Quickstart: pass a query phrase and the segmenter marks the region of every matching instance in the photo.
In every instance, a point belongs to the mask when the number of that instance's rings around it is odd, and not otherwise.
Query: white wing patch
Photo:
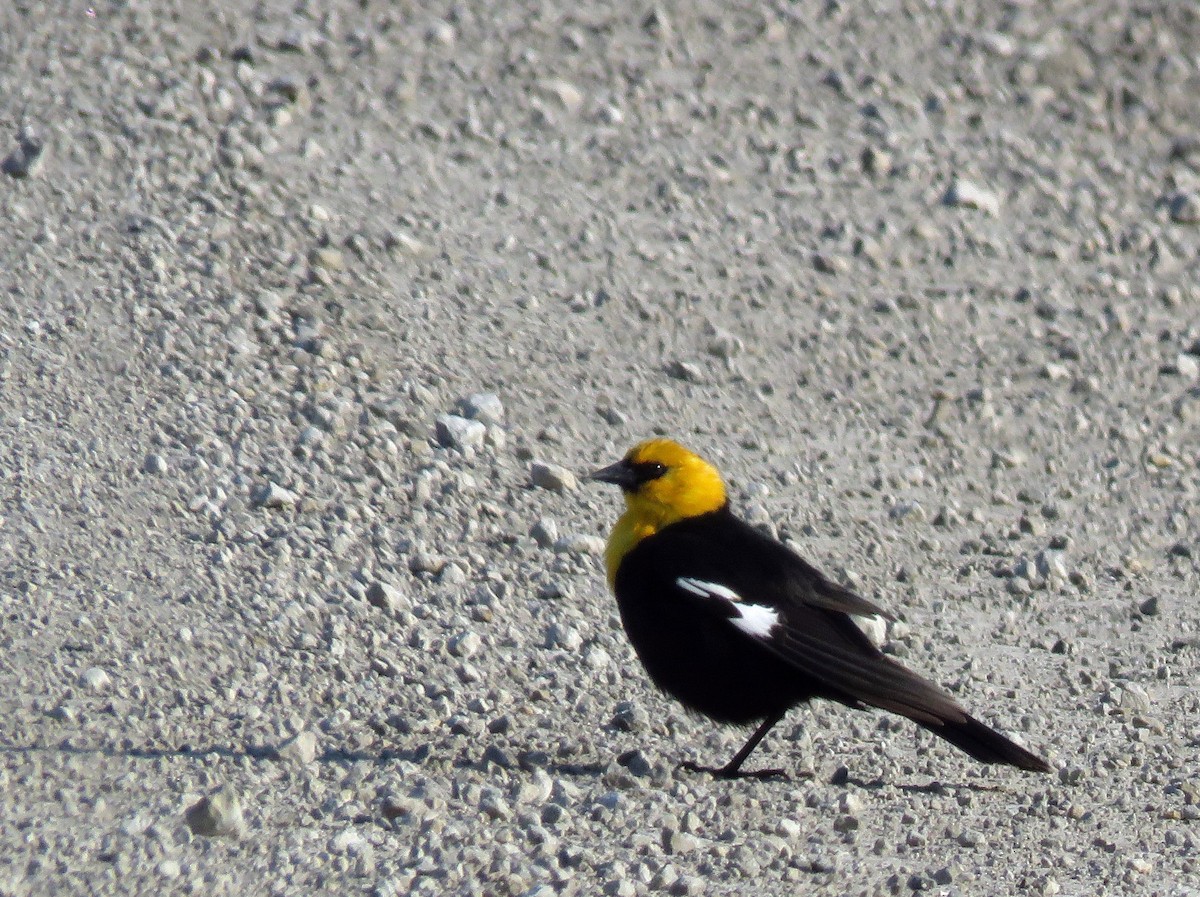
[[[685,577],[681,577],[675,582],[681,587],[701,597],[721,599],[732,604],[741,604],[741,598],[737,593],[727,587],[719,584]]]
[[[718,600],[728,604],[739,615],[729,619],[736,628],[747,634],[758,638],[767,639],[780,621],[779,614],[775,609],[762,605],[745,603],[736,592],[720,584],[690,578],[682,577],[675,580],[678,586],[700,597]]]

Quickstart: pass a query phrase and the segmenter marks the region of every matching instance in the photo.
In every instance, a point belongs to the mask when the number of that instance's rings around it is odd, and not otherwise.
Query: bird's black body
[[[744,750],[723,772],[732,775],[758,740],[788,708],[816,696],[859,708],[874,706],[904,715],[983,762],[1008,764],[1029,770],[1048,771],[1045,762],[973,718],[949,695],[884,655],[855,624],[849,615],[887,615],[872,603],[829,580],[791,550],[742,521],[723,506],[717,510],[675,521],[637,543],[621,560],[613,584],[625,630],[654,683],[687,706],[717,721],[742,724],[767,720]]]

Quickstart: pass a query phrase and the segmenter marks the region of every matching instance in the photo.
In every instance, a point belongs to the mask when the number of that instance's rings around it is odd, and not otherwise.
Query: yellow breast
[[[624,557],[643,539],[657,532],[658,527],[631,508],[619,518],[610,535],[604,554],[608,584],[613,588],[617,570]]]

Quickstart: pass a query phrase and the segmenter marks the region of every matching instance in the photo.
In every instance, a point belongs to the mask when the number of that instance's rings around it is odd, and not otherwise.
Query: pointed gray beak
[[[591,480],[613,484],[627,491],[634,489],[637,484],[635,471],[626,461],[622,460],[589,474],[587,478]]]

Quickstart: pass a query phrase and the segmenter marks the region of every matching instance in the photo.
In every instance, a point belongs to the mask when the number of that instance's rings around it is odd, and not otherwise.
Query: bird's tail
[[[959,748],[982,763],[1005,764],[1036,772],[1051,772],[1051,767],[1045,761],[969,715],[964,714],[962,719],[944,719],[937,722],[917,721],[925,728]]]

